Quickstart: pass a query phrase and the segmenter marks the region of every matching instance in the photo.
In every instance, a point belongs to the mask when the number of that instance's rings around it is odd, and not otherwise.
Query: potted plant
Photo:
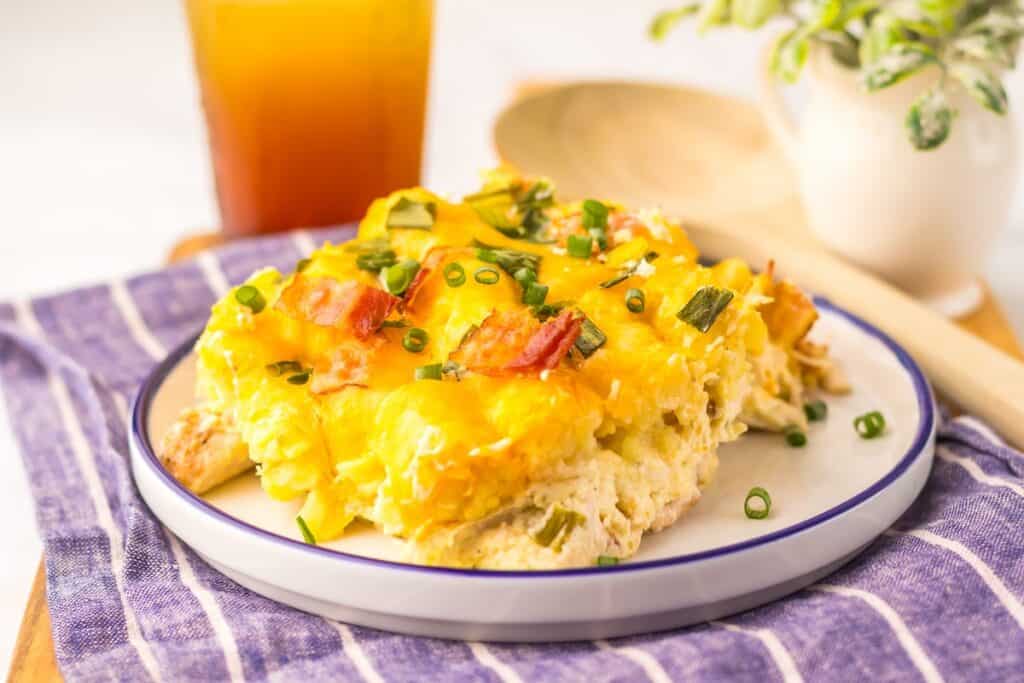
[[[976,278],[997,233],[1007,219],[1018,175],[1018,155],[1015,126],[1006,115],[1008,102],[1000,76],[1013,67],[1024,26],[1024,13],[1015,2],[984,0],[707,0],[659,13],[650,26],[651,37],[661,40],[686,18],[695,19],[699,32],[726,25],[748,29],[789,24],[767,50],[762,68],[761,106],[770,129],[796,168],[809,224],[826,245],[953,316],[973,309],[982,297]],[[810,92],[799,129],[794,125],[779,96],[777,82],[795,82],[805,71],[810,77]]]

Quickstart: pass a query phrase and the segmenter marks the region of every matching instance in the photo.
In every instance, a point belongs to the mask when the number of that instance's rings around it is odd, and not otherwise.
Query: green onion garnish
[[[518,284],[525,290],[530,284],[536,282],[537,278],[536,271],[525,267],[517,270],[513,275],[513,277]]]
[[[534,540],[540,545],[546,547],[550,546],[563,532],[562,543],[577,525],[581,525],[586,522],[586,518],[578,512],[559,507],[554,507],[545,524],[534,536]],[[560,550],[561,543],[554,550]]]
[[[536,242],[544,242],[542,235],[547,224],[547,220],[543,210],[554,203],[552,186],[543,181],[538,181],[524,191],[520,185],[501,187],[465,196],[462,200],[471,206],[483,221],[508,237]]]
[[[287,382],[294,385],[304,385],[310,380],[311,370],[305,370],[301,372],[288,377]]]
[[[448,286],[453,288],[461,286],[466,282],[466,276],[464,268],[457,261],[446,265],[443,271],[444,278]]]
[[[265,366],[269,373],[277,378],[287,373],[299,373],[303,371],[302,365],[297,361],[288,360],[290,361],[281,361],[269,364]]]
[[[807,442],[807,436],[803,431],[796,427],[787,427],[783,431],[787,444],[792,447],[797,448],[805,446]]]
[[[310,264],[312,263],[312,259],[308,258],[304,258],[299,260],[296,264],[295,268],[295,272],[302,272],[307,269]]]
[[[402,295],[411,283],[419,269],[420,265],[417,261],[409,259],[388,267],[383,273],[384,284],[388,292],[394,295],[398,296]]]
[[[587,231],[591,237],[597,244],[600,251],[604,251],[608,249],[607,233],[605,228],[592,228]]]
[[[821,400],[814,400],[804,404],[804,411],[807,418],[811,422],[824,420],[827,416],[828,408],[827,404]]]
[[[539,306],[533,306],[531,310],[533,314],[539,321],[544,322],[550,318],[558,315],[565,308],[573,304],[570,302],[557,302],[550,304],[546,303]]]
[[[486,285],[492,285],[497,283],[500,278],[500,274],[496,269],[484,266],[476,270],[474,274],[474,278],[478,283]]]
[[[645,309],[645,293],[641,290],[636,288],[632,288],[627,291],[625,297],[625,303],[628,310],[633,313],[642,313]]]
[[[643,262],[650,263],[659,257],[658,253],[653,251],[647,253],[643,258],[636,262],[633,266],[622,269],[618,275],[606,281],[602,282],[599,286],[603,288],[610,288],[624,281],[636,273],[637,270]]]
[[[465,369],[459,363],[452,361],[447,361],[442,364],[441,372],[443,376],[448,376],[453,377],[460,382],[465,373]]]
[[[633,270],[624,270],[618,275],[599,284],[600,288],[610,288],[624,281],[633,275]]]
[[[381,323],[380,328],[403,328],[408,326],[407,320],[402,319],[397,320],[386,320]]]
[[[582,259],[589,259],[592,252],[593,241],[592,237],[586,237],[575,235],[570,235],[567,239],[567,251],[570,256]]]
[[[262,294],[256,287],[249,285],[244,285],[235,290],[235,300],[240,304],[249,308],[255,314],[259,314],[266,306],[266,300]]]
[[[589,318],[584,315],[581,332],[575,343],[575,347],[584,358],[588,358],[602,346],[607,340],[606,336]]]
[[[593,228],[603,229],[607,226],[608,209],[604,204],[596,200],[591,199],[583,200],[582,207],[582,217],[583,227],[589,230]]]
[[[620,561],[619,558],[608,556],[604,556],[602,555],[597,558],[596,566],[613,566],[619,564]]]
[[[402,342],[403,348],[411,353],[417,353],[422,352],[429,340],[429,336],[427,332],[421,328],[409,328],[403,337]]]
[[[521,251],[495,247],[474,239],[473,246],[477,248],[476,255],[479,260],[497,265],[509,275],[514,277],[516,272],[524,267],[538,273],[542,257],[538,255]]]
[[[397,255],[393,250],[387,249],[383,250],[361,253],[356,258],[356,264],[359,269],[375,273],[380,271],[397,263]]]
[[[771,498],[767,491],[761,487],[754,487],[748,493],[744,502],[744,511],[747,517],[751,519],[763,519],[767,517],[771,508]],[[753,499],[759,499],[762,504],[755,507],[751,503]]]
[[[430,230],[434,223],[436,215],[436,205],[431,202],[417,202],[402,196],[391,208],[387,216],[386,225],[387,229],[415,229]]]
[[[416,380],[442,380],[442,375],[443,367],[442,363],[435,363],[416,367],[414,375]]]
[[[317,544],[315,537],[309,528],[302,516],[301,515],[296,517],[296,521],[304,540],[308,544],[313,545]]]
[[[549,291],[549,287],[532,281],[523,291],[522,303],[532,306],[539,306],[543,304]]]
[[[707,332],[720,314],[727,306],[734,296],[731,291],[711,286],[704,286],[699,289],[685,306],[676,314],[679,319],[691,325],[703,333]]]
[[[886,423],[884,416],[878,411],[873,411],[855,418],[853,424],[858,434],[865,439],[872,439],[881,435],[885,431]]]

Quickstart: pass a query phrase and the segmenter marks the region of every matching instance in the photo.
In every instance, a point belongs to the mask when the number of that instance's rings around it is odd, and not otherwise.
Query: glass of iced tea
[[[371,200],[393,190],[419,183],[432,23],[432,0],[185,0],[207,124],[223,231],[229,235],[252,234],[341,223],[361,217]]]

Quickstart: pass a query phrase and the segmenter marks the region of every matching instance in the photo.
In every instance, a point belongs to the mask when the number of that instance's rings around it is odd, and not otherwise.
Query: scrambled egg
[[[755,275],[739,260],[703,268],[683,230],[654,211],[634,212],[611,202],[555,203],[549,182],[494,172],[480,192],[457,204],[419,188],[397,192],[372,204],[354,243],[324,246],[290,273],[262,269],[216,304],[198,346],[200,391],[207,410],[227,416],[245,444],[267,494],[278,500],[303,499],[300,520],[318,541],[338,537],[356,517],[370,521],[385,533],[407,539],[410,557],[417,562],[476,567],[519,568],[588,565],[601,556],[624,558],[635,552],[644,533],[669,525],[697,499],[716,471],[716,446],[740,435],[749,421],[776,428],[804,424],[799,392],[813,372],[793,357],[816,313],[795,287],[782,298],[770,272]],[[802,349],[820,359],[821,349]]]

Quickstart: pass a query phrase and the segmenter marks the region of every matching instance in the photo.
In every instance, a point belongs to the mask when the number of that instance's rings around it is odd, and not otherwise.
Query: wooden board
[[[687,198],[686,214],[701,223],[729,222],[792,237],[802,230],[802,213],[795,195],[793,177],[769,139],[754,108],[733,99],[695,90],[675,89],[669,96],[674,105],[669,110],[661,97],[645,104],[654,110],[654,117],[665,117],[678,106],[705,113],[712,112],[724,131],[735,130],[742,133],[732,141],[712,141],[705,130],[695,131],[689,139],[691,150],[682,161],[689,170],[686,180],[646,175],[641,170],[655,168],[643,159],[635,160],[642,172],[626,172],[605,180],[611,185],[622,183],[623,192],[608,191],[607,196],[624,197],[639,205],[657,198],[667,191]],[[40,562],[39,569],[28,600],[7,680],[14,683],[62,681],[55,661],[49,613],[46,608],[44,563]],[[1007,353],[1024,361],[1024,351],[996,301],[988,294],[981,309],[957,323]],[[200,234],[182,240],[172,252],[170,261],[189,257],[201,249],[221,242],[217,234]],[[574,160],[569,164],[586,164],[585,155],[578,150],[565,150]],[[541,144],[525,131],[515,131],[525,145]],[[589,192],[591,187],[569,187],[564,189],[575,194]],[[530,85],[523,92],[537,92],[545,86]],[[738,163],[723,164],[727,158]]]

